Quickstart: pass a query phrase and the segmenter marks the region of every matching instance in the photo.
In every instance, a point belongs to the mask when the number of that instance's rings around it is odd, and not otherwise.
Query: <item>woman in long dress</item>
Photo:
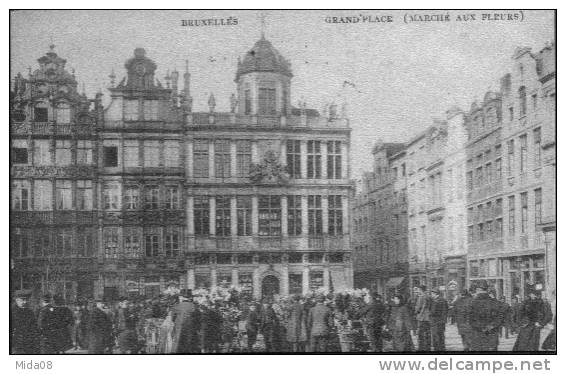
[[[169,310],[165,319],[160,327],[159,342],[159,352],[164,354],[168,354],[173,353],[173,333],[174,323],[172,319],[172,314],[171,310]]]
[[[393,350],[399,352],[409,352],[414,350],[414,346],[412,340],[410,331],[413,329],[412,320],[408,308],[405,304],[402,296],[400,295],[393,296],[389,317],[386,324],[387,330],[391,333]]]

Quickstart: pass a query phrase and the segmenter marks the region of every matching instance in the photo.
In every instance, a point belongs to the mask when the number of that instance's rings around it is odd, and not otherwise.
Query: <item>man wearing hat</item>
[[[172,309],[172,319],[175,325],[174,327],[175,335],[173,339],[173,352],[178,353],[200,353],[199,344],[200,314],[198,308],[193,302],[192,290],[188,289],[183,289],[179,295],[179,303]]]
[[[385,304],[382,302],[381,297],[377,292],[372,292],[370,295],[369,303],[361,309],[357,316],[359,319],[364,318],[366,323],[368,336],[370,342],[372,352],[381,352],[383,348],[382,330],[385,323],[387,310]]]
[[[37,327],[37,322],[34,313],[28,306],[29,299],[31,296],[31,290],[18,290],[14,292],[14,303],[11,307],[11,319],[10,323],[11,333],[11,354],[36,354],[40,353],[39,344],[39,331]]]
[[[430,321],[432,341],[432,346],[434,351],[445,351],[445,330],[448,312],[448,302],[442,297],[438,288],[434,288],[431,292],[430,317]]]
[[[311,352],[325,352],[327,347],[328,337],[333,322],[331,310],[325,305],[325,295],[316,295],[316,305],[312,308],[310,310],[308,315],[307,324],[310,331],[310,336]]]
[[[539,351],[540,335],[542,328],[552,320],[552,313],[550,308],[546,307],[544,302],[540,296],[540,292],[535,285],[529,285],[525,291],[527,295],[521,306],[519,318],[520,324],[519,333],[514,345],[513,351]]]
[[[498,346],[498,334],[499,328],[504,322],[504,317],[499,302],[488,295],[488,285],[486,280],[479,280],[475,287],[475,296],[470,306],[470,315],[469,320],[471,329],[470,334],[470,351],[496,351]]]
[[[418,351],[430,351],[431,345],[430,315],[430,298],[426,292],[427,289],[425,285],[418,286],[416,305],[415,303],[415,316],[418,326]]]
[[[88,336],[88,352],[92,354],[101,354],[106,353],[107,349],[113,346],[112,327],[112,320],[104,309],[105,305],[101,298],[97,298],[95,301],[95,305],[89,317],[87,330]]]

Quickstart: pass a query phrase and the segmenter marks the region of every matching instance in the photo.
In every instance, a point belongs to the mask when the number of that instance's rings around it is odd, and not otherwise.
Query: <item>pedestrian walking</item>
[[[381,296],[374,292],[370,294],[369,303],[358,312],[357,319],[365,319],[367,333],[370,343],[370,349],[374,352],[381,352],[383,348],[382,330],[386,320],[387,320],[387,306],[381,301]]]
[[[52,299],[50,295],[45,295],[42,301],[38,319],[38,324],[41,335],[40,344],[42,354],[60,354],[72,348],[71,328],[74,322],[74,318],[70,309],[63,305],[63,298],[57,295]]]
[[[528,296],[522,304],[520,312],[520,316],[521,324],[518,336],[513,347],[513,351],[538,351],[540,343],[540,333],[542,328],[552,320],[552,313],[550,309],[540,297],[539,292],[532,286],[527,290]]]
[[[279,330],[280,330],[278,318],[272,306],[270,301],[264,301],[260,316],[260,330],[263,337],[265,346],[266,352],[276,352],[279,347]]]
[[[260,325],[260,318],[259,314],[257,310],[257,304],[253,303],[249,305],[249,309],[246,320],[245,325],[247,340],[247,348],[249,352],[253,352],[253,347],[257,341],[257,337]]]
[[[431,347],[431,337],[430,314],[430,299],[426,293],[426,285],[421,285],[418,289],[417,294],[417,298],[415,306],[415,314],[418,326],[418,351],[430,351]]]
[[[193,300],[192,290],[185,289],[180,292],[179,299],[179,303],[173,307],[172,318],[175,324],[174,331],[173,350],[177,353],[200,353],[199,344],[200,316],[199,311]]]
[[[448,313],[448,302],[442,297],[438,288],[434,288],[431,292],[430,313],[430,321],[432,341],[432,346],[434,351],[445,351],[445,332]]]
[[[37,321],[33,312],[29,307],[29,299],[32,293],[31,290],[18,290],[14,292],[14,303],[11,307],[10,312],[11,346],[11,354],[36,354],[40,353],[40,333],[37,325]]]
[[[475,295],[470,306],[470,314],[469,319],[471,328],[470,347],[470,351],[496,351],[498,346],[498,332],[499,328],[504,322],[504,320],[499,302],[488,295],[488,285],[486,281],[482,280],[477,283],[475,290]]]
[[[499,337],[502,338],[503,336],[507,339],[509,339],[509,336],[512,329],[512,318],[513,318],[511,306],[507,303],[505,297],[501,296],[499,300],[502,310],[504,321],[503,325],[499,328]],[[503,334],[503,330],[506,332]]]
[[[472,298],[468,290],[463,289],[462,293],[458,299],[454,303],[454,314],[455,320],[457,327],[458,332],[461,337],[462,342],[464,351],[469,351],[470,347],[471,328],[469,319],[470,315],[470,309]]]
[[[96,299],[93,307],[88,319],[88,325],[87,329],[88,339],[88,352],[94,354],[112,353],[108,349],[113,346],[112,320],[105,310],[104,302],[100,299]]]
[[[307,316],[304,308],[300,301],[301,301],[301,297],[296,294],[293,298],[293,302],[290,307],[286,331],[287,342],[289,343],[293,352],[304,352],[307,339],[306,322]]]
[[[390,333],[392,342],[392,350],[398,352],[410,352],[414,350],[413,342],[411,336],[411,332],[413,329],[413,320],[408,307],[405,304],[402,296],[397,294],[393,296],[390,311],[387,319],[386,326],[387,331]]]
[[[318,295],[316,298],[316,305],[310,309],[308,317],[308,324],[310,332],[310,341],[311,345],[310,350],[312,352],[325,352],[328,344],[328,337],[333,322],[331,310],[324,303],[325,299],[325,295]]]

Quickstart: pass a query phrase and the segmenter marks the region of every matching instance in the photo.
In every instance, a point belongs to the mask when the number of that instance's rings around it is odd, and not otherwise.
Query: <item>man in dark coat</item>
[[[372,293],[370,297],[369,303],[360,310],[357,317],[360,319],[364,317],[366,324],[372,351],[375,352],[381,352],[383,348],[382,330],[386,320],[387,320],[387,309],[385,305],[381,300],[381,296],[376,293]]]
[[[261,334],[263,335],[265,344],[266,352],[276,352],[279,347],[279,334],[280,326],[278,318],[269,301],[264,301],[262,309],[260,315],[260,326]]]
[[[100,299],[95,300],[95,305],[89,315],[87,325],[88,347],[88,353],[95,354],[102,354],[107,353],[108,348],[112,346],[113,335],[112,326],[112,321],[108,314],[104,310],[104,302]]]
[[[509,334],[512,329],[512,317],[513,319],[511,306],[507,303],[505,297],[501,296],[499,299],[502,310],[502,311],[504,318],[504,323],[502,327],[500,327],[499,332],[499,337],[502,338],[503,336],[503,328],[505,329],[505,333],[504,335],[507,340],[509,338]]]
[[[11,354],[36,354],[40,353],[39,340],[40,336],[35,315],[28,305],[31,294],[31,290],[19,290],[14,292],[14,303],[11,308],[10,322],[11,334]]]
[[[201,351],[204,353],[214,353],[219,352],[219,347],[222,340],[222,329],[223,321],[222,316],[218,308],[215,304],[209,302],[208,304],[200,306],[201,326]]]
[[[498,329],[504,322],[504,318],[501,312],[501,307],[498,301],[491,298],[488,294],[488,283],[484,280],[480,280],[476,286],[475,291],[475,296],[470,306],[470,315],[469,319],[471,328],[470,351],[496,351],[498,346]]]
[[[306,316],[305,309],[300,301],[300,296],[294,295],[293,302],[290,308],[287,324],[287,341],[291,346],[293,352],[300,352],[304,351],[304,345],[307,340],[306,329]]]
[[[251,352],[256,342],[260,323],[260,319],[256,304],[252,303],[249,307],[249,311],[246,319],[245,328],[246,328],[247,344],[248,351]]]
[[[421,285],[418,289],[417,298],[415,306],[415,316],[418,326],[418,351],[430,351],[431,343],[430,316],[430,299],[426,293],[426,285]]]
[[[471,328],[469,320],[470,314],[470,309],[472,298],[467,289],[463,291],[461,295],[454,303],[454,315],[458,331],[461,337],[463,346],[465,351],[469,351],[470,347],[470,338]]]
[[[179,296],[179,303],[172,309],[172,319],[175,325],[174,328],[173,352],[178,353],[200,353],[199,343],[200,315],[198,308],[193,302],[192,290],[182,290]]]
[[[448,302],[440,295],[440,291],[436,288],[431,291],[430,320],[432,340],[432,344],[434,351],[445,351],[445,331],[448,312]]]
[[[552,320],[552,313],[550,309],[539,296],[539,292],[533,288],[528,290],[528,296],[522,304],[520,314],[521,325],[518,336],[514,345],[513,351],[538,351],[540,343],[540,333],[542,328]]]
[[[40,344],[41,354],[59,354],[64,352],[72,347],[71,328],[74,322],[74,318],[70,309],[63,305],[62,297],[57,296],[54,298],[56,306],[52,303],[50,295],[45,295],[42,300],[38,320],[38,325],[41,335]]]
[[[324,304],[325,299],[324,295],[318,295],[316,298],[317,303],[314,307],[310,309],[308,316],[307,323],[309,327],[310,334],[311,352],[326,352],[328,341],[328,336],[330,333],[333,322],[332,313],[330,309]]]

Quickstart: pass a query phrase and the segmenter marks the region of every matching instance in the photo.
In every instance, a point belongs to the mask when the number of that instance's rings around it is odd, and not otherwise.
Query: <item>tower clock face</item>
[[[141,76],[144,75],[146,70],[144,65],[140,63],[135,66],[135,72],[139,75]]]

